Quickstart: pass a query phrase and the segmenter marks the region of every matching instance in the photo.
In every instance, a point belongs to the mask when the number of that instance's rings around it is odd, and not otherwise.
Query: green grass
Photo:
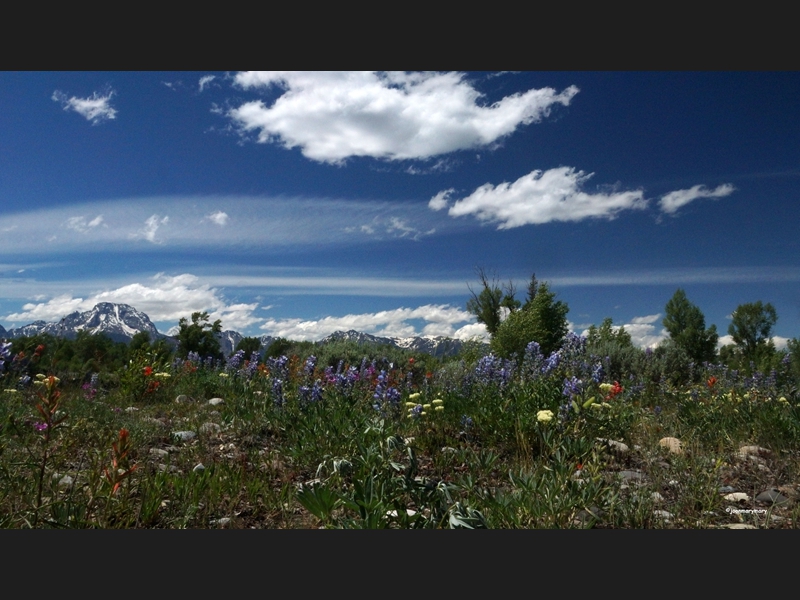
[[[349,387],[327,382],[323,369],[335,360],[329,356],[313,375],[304,374],[300,358],[290,359],[288,377],[283,382],[284,404],[276,404],[272,395],[275,374],[264,368],[248,379],[242,370],[223,377],[216,371],[178,367],[159,380],[133,372],[105,374],[103,388],[90,398],[78,383],[56,382],[53,387],[30,385],[0,393],[0,528],[578,528],[712,528],[743,521],[761,528],[794,528],[800,522],[792,493],[800,480],[800,407],[792,390],[738,382],[707,384],[705,373],[690,385],[623,383],[624,392],[605,402],[604,391],[583,374],[583,388],[566,414],[558,415],[567,399],[562,392],[563,378],[580,373],[576,363],[562,365],[552,374],[523,378],[517,373],[504,383],[477,380],[474,363],[427,363],[415,372],[407,359],[381,363]],[[728,485],[752,497],[773,486],[792,496],[788,506],[735,505],[725,500],[719,488]],[[399,406],[372,406],[380,369],[399,393]],[[301,403],[301,386],[310,384],[321,378],[324,389],[322,401]],[[681,439],[683,452],[675,455],[658,444],[666,435]],[[756,460],[738,457],[742,445],[758,445],[767,450]],[[58,410],[44,416],[40,408],[58,391]],[[406,402],[425,405],[425,416],[409,416]],[[625,443],[629,451],[619,453],[598,438]],[[191,431],[196,435],[186,442],[175,438],[175,431]],[[556,415],[549,423],[536,418],[545,409]],[[212,396],[224,399],[222,405],[208,405]],[[52,421],[49,430],[40,429],[45,416]],[[11,385],[13,373],[6,373],[4,385]],[[179,393],[191,399],[176,403]],[[434,410],[437,397],[444,410]]]

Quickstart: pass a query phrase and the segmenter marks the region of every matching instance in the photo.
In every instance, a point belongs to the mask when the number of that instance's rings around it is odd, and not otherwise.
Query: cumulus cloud
[[[259,143],[279,143],[289,149],[299,147],[305,157],[319,162],[340,163],[349,157],[362,156],[388,160],[425,159],[459,150],[490,147],[522,125],[538,122],[547,117],[554,105],[567,106],[579,89],[573,85],[559,93],[551,88],[534,89],[508,96],[489,106],[480,105],[481,94],[459,73],[299,72],[272,71],[237,73],[234,84],[244,89],[282,89],[282,94],[269,106],[259,100],[245,103],[228,111],[227,115],[244,133],[256,132]]]
[[[190,274],[171,276],[159,273],[144,283],[132,283],[113,289],[94,292],[84,297],[75,298],[70,294],[61,294],[49,300],[23,304],[22,311],[1,317],[8,322],[26,324],[37,320],[56,321],[73,312],[89,310],[101,302],[128,304],[145,313],[155,322],[176,321],[183,317],[189,317],[194,312],[209,312],[212,321],[221,318],[224,329],[242,329],[264,320],[253,316],[253,312],[258,308],[258,303],[248,304],[228,304],[219,290],[201,282],[199,278]]]
[[[91,97],[84,98],[80,98],[73,96],[69,97],[61,91],[55,90],[51,98],[55,101],[61,103],[65,111],[73,111],[79,114],[95,125],[110,120],[115,119],[117,111],[111,106],[110,101],[114,94],[113,90],[102,96],[95,91]]]
[[[474,318],[470,313],[448,305],[429,305],[412,308],[401,308],[373,313],[351,314],[340,317],[328,316],[317,320],[287,319],[268,319],[260,326],[266,333],[273,336],[296,340],[317,341],[337,331],[355,330],[379,336],[394,337],[410,337],[418,335],[458,337],[463,339],[486,332],[473,324]],[[414,319],[425,323],[421,332],[412,322]],[[455,326],[461,323],[467,323],[459,328]]]
[[[478,188],[470,195],[457,201],[450,207],[448,214],[453,217],[472,215],[483,221],[499,223],[498,229],[508,229],[530,224],[542,224],[554,221],[579,221],[589,218],[605,218],[612,219],[623,210],[646,208],[647,203],[641,190],[589,194],[580,189],[593,174],[587,174],[570,167],[559,167],[545,171],[535,170],[512,183],[505,182],[496,186],[488,183]],[[446,190],[433,197],[429,202],[429,207],[439,211],[447,205],[452,191]]]
[[[656,324],[661,318],[661,313],[650,315],[632,318],[629,323],[625,323],[620,325],[612,325],[612,330],[617,331],[622,328],[631,336],[631,340],[634,345],[640,348],[654,348],[666,340],[670,336],[665,328],[658,330]],[[588,328],[583,331],[582,335],[587,335]]]
[[[207,75],[199,78],[199,92],[201,93],[204,91],[205,87],[209,85],[216,77],[212,75]]]
[[[730,195],[736,189],[732,184],[723,184],[711,191],[703,185],[696,185],[691,188],[671,192],[662,196],[659,202],[659,207],[664,213],[671,214],[675,214],[680,208],[693,201],[700,198],[718,198]]]
[[[206,216],[205,219],[217,225],[221,226],[225,226],[229,220],[229,216],[225,212],[221,211],[217,211]]]

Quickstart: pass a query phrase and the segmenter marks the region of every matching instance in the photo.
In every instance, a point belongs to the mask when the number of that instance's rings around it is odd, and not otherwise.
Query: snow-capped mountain
[[[6,332],[6,337],[12,338],[42,334],[49,334],[55,336],[61,336],[71,339],[75,337],[79,331],[87,331],[92,334],[103,333],[115,341],[129,342],[135,334],[141,331],[147,331],[153,340],[163,337],[146,314],[137,310],[129,305],[103,302],[96,305],[88,311],[71,313],[59,321],[50,323],[43,321],[38,321]]]
[[[166,339],[172,346],[177,345],[178,326],[171,328],[166,335],[160,333],[147,315],[126,304],[98,303],[92,310],[82,312],[74,312],[57,322],[36,321],[21,327],[7,330],[0,325],[0,339],[9,339],[34,336],[38,334],[48,334],[73,340],[79,331],[87,331],[92,334],[104,334],[115,341],[130,342],[135,334],[142,331],[149,332],[151,341]],[[442,337],[408,337],[404,338],[382,337],[351,330],[346,332],[338,331],[321,340],[320,344],[336,341],[350,341],[362,344],[384,344],[438,356],[446,356],[455,354],[461,349],[463,341]],[[217,335],[223,355],[230,356],[244,336],[237,331],[227,330]],[[266,349],[276,338],[266,335],[259,336],[262,350]]]
[[[384,344],[419,352],[430,354],[434,356],[450,356],[459,352],[464,342],[460,340],[438,336],[424,337],[419,336],[402,338],[398,337],[381,337],[351,330],[345,332],[337,331],[323,339],[320,343],[336,341],[352,341],[358,343]]]

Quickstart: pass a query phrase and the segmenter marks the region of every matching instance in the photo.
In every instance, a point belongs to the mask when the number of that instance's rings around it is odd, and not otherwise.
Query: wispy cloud
[[[624,285],[672,285],[734,283],[761,283],[800,282],[800,271],[797,267],[745,266],[743,267],[715,267],[657,268],[646,270],[636,270],[612,272],[597,272],[586,275],[572,275],[547,277],[547,281],[556,287]]]
[[[567,106],[579,89],[573,85],[559,93],[552,88],[534,89],[508,96],[489,106],[480,105],[481,94],[467,81],[463,73],[274,72],[242,72],[235,75],[235,84],[244,89],[279,88],[285,90],[270,107],[260,100],[248,102],[228,111],[227,115],[245,134],[256,131],[259,143],[280,143],[287,148],[299,147],[305,157],[319,162],[340,163],[350,157],[362,156],[388,160],[425,159],[459,150],[489,147],[511,134],[521,125],[537,122],[549,115],[553,105]]]
[[[349,245],[394,239],[416,240],[429,235],[458,231],[474,226],[425,210],[424,204],[393,203],[386,201],[356,201],[315,198],[214,197],[201,198],[162,197],[100,202],[0,215],[0,252],[19,254],[76,250],[122,250],[130,247],[130,240],[148,240],[147,251],[158,251],[174,249],[238,247],[242,248],[291,247],[297,248],[330,245]],[[236,222],[236,235],[230,235],[231,222]],[[42,240],[49,240],[45,249]],[[164,216],[165,206],[170,216]]]
[[[207,86],[217,77],[212,75],[207,75],[200,78],[198,86],[199,88],[198,90],[201,94]]]
[[[146,220],[143,228],[136,232],[128,235],[130,238],[135,239],[142,238],[152,243],[163,243],[163,241],[156,240],[156,233],[161,226],[166,224],[169,220],[168,216],[161,218],[156,214],[153,214]]]
[[[86,233],[99,226],[103,223],[103,215],[99,215],[90,221],[87,221],[87,217],[83,216],[77,216],[68,218],[65,226],[81,233]]]
[[[297,340],[317,341],[337,331],[354,330],[380,336],[395,337],[410,337],[418,335],[453,337],[459,339],[467,339],[474,336],[485,337],[485,326],[474,323],[474,318],[470,313],[448,305],[432,305],[428,304],[414,309],[402,308],[372,313],[350,314],[339,317],[330,316],[315,320],[289,319],[269,319],[260,327],[266,334]],[[409,321],[418,320],[425,324],[420,329]]]
[[[590,194],[581,190],[587,180],[593,176],[569,167],[559,167],[545,171],[535,170],[511,183],[506,182],[495,186],[489,183],[477,188],[472,194],[455,202],[449,209],[448,214],[453,217],[472,215],[483,221],[498,223],[498,229],[509,229],[531,224],[542,224],[554,221],[579,221],[590,218],[602,218],[613,219],[620,211],[645,208],[647,203],[641,190]],[[454,190],[450,189],[437,193],[428,203],[429,208],[438,211],[448,206]]]
[[[95,125],[99,124],[106,121],[115,119],[117,111],[111,106],[110,101],[115,92],[112,90],[105,95],[100,95],[95,91],[91,97],[83,98],[79,98],[74,96],[68,97],[63,91],[55,90],[51,98],[55,101],[61,103],[64,110],[69,111],[73,111],[79,114]]]
[[[221,226],[225,226],[229,219],[229,215],[222,211],[217,211],[206,216],[205,219],[217,225]]]
[[[711,190],[702,185],[696,185],[691,188],[671,192],[662,196],[659,202],[659,206],[662,211],[668,214],[675,214],[680,208],[693,201],[700,198],[718,198],[730,195],[736,188],[730,184],[723,184],[712,190]]]

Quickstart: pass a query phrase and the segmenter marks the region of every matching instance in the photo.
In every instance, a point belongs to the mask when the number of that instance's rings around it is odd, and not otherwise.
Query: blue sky
[[[146,312],[164,333],[195,311],[206,311],[240,333],[317,340],[336,330],[356,329],[383,336],[442,335],[465,338],[486,333],[465,310],[470,285],[477,289],[476,266],[516,284],[520,300],[532,272],[569,305],[569,324],[578,334],[607,317],[629,330],[638,345],[656,345],[663,337],[664,306],[679,286],[724,336],[733,310],[744,302],[771,302],[777,310],[776,343],[800,334],[800,249],[796,232],[800,218],[800,72],[543,72],[300,72],[2,72],[0,81],[0,323],[8,329],[42,319],[49,322],[102,301],[126,303]]]

